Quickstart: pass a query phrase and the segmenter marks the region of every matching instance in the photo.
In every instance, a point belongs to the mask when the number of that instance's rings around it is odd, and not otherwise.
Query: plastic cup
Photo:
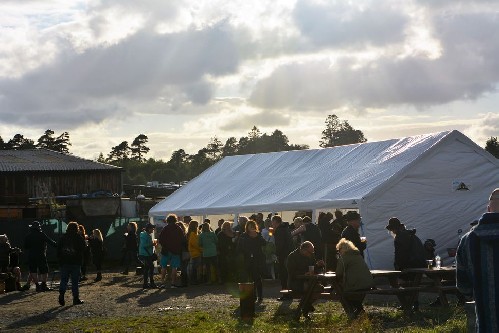
[[[360,239],[362,243],[364,243],[368,240],[367,239],[365,236],[361,236]]]
[[[433,260],[426,260],[428,269],[432,269],[433,264]]]
[[[269,236],[273,236],[273,231],[274,231],[272,227],[269,227]]]

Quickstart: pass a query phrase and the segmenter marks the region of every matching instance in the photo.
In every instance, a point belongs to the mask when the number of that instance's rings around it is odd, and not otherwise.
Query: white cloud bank
[[[190,129],[193,125],[197,134],[190,145],[195,149],[213,137],[241,136],[254,125],[263,128],[279,128],[295,142],[317,147],[316,140],[327,114],[336,113],[364,131],[369,140],[382,139],[400,134],[411,135],[423,129],[453,129],[448,116],[454,117],[457,126],[479,140],[483,131],[493,136],[498,127],[488,128],[480,114],[487,114],[487,125],[495,120],[499,111],[478,109],[483,102],[469,105],[469,101],[496,100],[499,72],[499,4],[493,1],[436,1],[416,0],[402,3],[394,0],[377,1],[361,0],[355,2],[310,0],[248,1],[207,0],[166,2],[158,0],[133,1],[129,0],[75,1],[46,0],[42,1],[1,1],[0,9],[0,134],[5,140],[17,133],[42,133],[46,129],[70,131],[74,153],[95,156],[94,148],[107,153],[113,145],[142,133],[160,139],[158,123],[169,122],[174,129]],[[153,149],[169,154],[163,147],[177,149],[189,145],[189,137],[170,136],[159,143],[151,142]],[[79,150],[96,128],[106,140]],[[400,125],[397,131],[378,131],[382,126],[380,114]],[[421,123],[415,120],[422,113],[429,116]],[[298,130],[306,120],[309,131]],[[461,125],[464,118],[470,125]],[[117,128],[126,133],[116,134]]]

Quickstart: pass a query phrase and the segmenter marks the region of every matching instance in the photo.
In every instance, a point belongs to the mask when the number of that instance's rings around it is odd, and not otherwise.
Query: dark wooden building
[[[37,198],[42,199],[52,197],[85,194],[100,190],[121,194],[122,190],[122,168],[81,158],[69,154],[65,154],[45,149],[32,149],[28,150],[0,150],[0,205],[24,205]]]

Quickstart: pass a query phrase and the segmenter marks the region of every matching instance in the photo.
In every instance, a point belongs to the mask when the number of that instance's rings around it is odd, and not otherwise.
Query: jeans
[[[123,253],[122,263],[124,267],[124,271],[128,273],[129,267],[132,263],[139,264],[139,266],[143,266],[143,263],[139,260],[137,251],[135,250],[125,250]]]
[[[140,256],[140,258],[143,262],[144,264],[143,271],[143,275],[144,285],[146,285],[149,278],[150,285],[154,285],[154,281],[153,277],[154,271],[154,266],[152,258],[152,256]]]
[[[192,284],[196,284],[199,282],[198,279],[199,272],[198,271],[201,265],[201,260],[203,259],[199,256],[194,258],[191,257],[190,262],[189,273],[190,283]]]
[[[61,280],[59,290],[60,294],[64,295],[67,289],[69,278],[71,278],[71,286],[72,294],[74,299],[79,299],[79,284],[78,286],[80,275],[80,271],[81,265],[62,265],[60,268]]]

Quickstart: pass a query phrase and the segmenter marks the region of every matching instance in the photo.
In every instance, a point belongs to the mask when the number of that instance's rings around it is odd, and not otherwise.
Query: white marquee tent
[[[469,223],[479,217],[486,209],[488,195],[494,188],[499,187],[499,161],[457,130],[396,139],[330,148],[233,156],[226,157],[149,210],[150,219],[172,213],[179,215],[197,215],[236,214],[246,212],[271,212],[312,210],[315,214],[325,209],[359,209],[363,222],[362,233],[369,239],[366,260],[372,269],[393,268],[393,240],[387,233],[385,227],[389,218],[396,215],[408,228],[417,228],[417,234],[421,239],[432,238],[437,242],[437,253],[447,258],[447,248],[457,246],[459,228],[465,233],[469,228]]]

